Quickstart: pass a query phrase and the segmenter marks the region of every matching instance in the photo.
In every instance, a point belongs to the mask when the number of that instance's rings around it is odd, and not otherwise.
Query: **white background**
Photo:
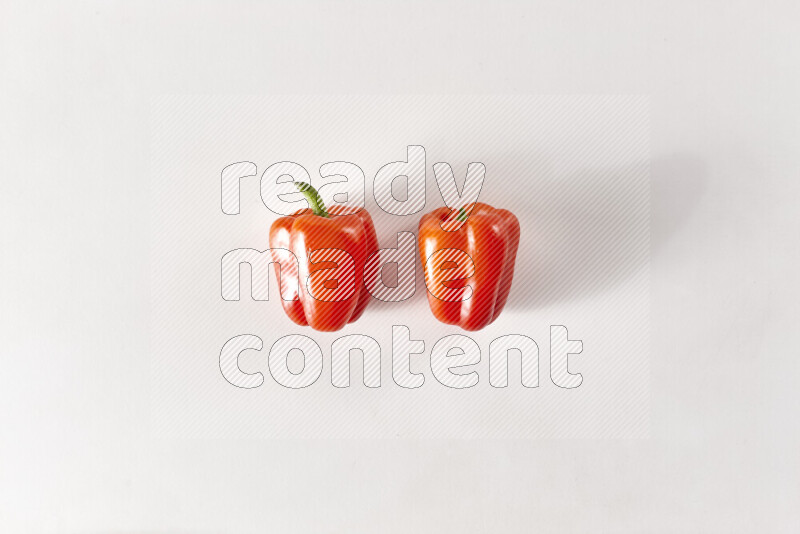
[[[800,144],[798,9],[796,2],[665,2],[409,3],[298,3],[289,7],[226,2],[37,3],[5,1],[0,9],[2,240],[0,419],[0,522],[8,532],[205,532],[276,531],[312,532],[655,531],[713,532],[796,531],[800,528],[800,433],[798,429],[796,322],[798,316],[797,247]],[[148,187],[151,96],[163,93],[373,93],[650,94],[652,151],[651,438],[635,440],[438,441],[166,440],[151,437],[149,346]]]
[[[152,115],[150,260],[153,429],[155,437],[474,438],[625,438],[649,436],[650,206],[648,98],[633,96],[582,96],[470,95],[231,97],[179,95],[155,98]],[[270,225],[277,217],[262,201],[260,177],[271,163],[291,159],[307,169],[311,185],[320,186],[319,168],[327,161],[340,159],[357,163],[367,177],[362,187],[381,247],[396,247],[398,232],[416,233],[421,214],[390,215],[378,207],[373,193],[378,169],[396,159],[406,160],[409,141],[426,148],[425,213],[444,204],[431,166],[446,160],[462,185],[469,161],[483,162],[486,176],[478,199],[513,212],[522,227],[512,290],[501,317],[481,331],[471,332],[435,321],[429,309],[417,246],[411,251],[416,269],[414,296],[402,302],[372,301],[361,319],[334,333],[317,332],[295,325],[282,311],[273,275],[269,301],[254,301],[250,287],[266,285],[264,275],[248,266],[238,269],[240,299],[224,301],[221,295],[221,258],[229,251],[244,248],[266,250]],[[291,334],[309,336],[322,348],[325,363],[321,378],[302,392],[278,386],[267,367],[267,355],[278,338]],[[335,339],[354,334],[369,335],[381,345],[382,381],[380,391],[364,387],[361,354],[352,357],[351,386],[346,392],[331,385],[330,348]],[[507,334],[525,334],[539,345],[539,388],[522,388],[518,354],[509,358],[509,387],[500,390],[489,385],[489,343]],[[441,385],[431,372],[430,354],[440,338],[466,334],[478,345],[480,363],[462,371],[478,373],[478,385],[457,391]],[[263,350],[242,352],[238,363],[245,372],[265,375],[264,386],[248,391],[235,388],[221,376],[220,351],[228,340],[243,333],[260,337]],[[559,388],[550,378],[550,325],[563,325],[584,350],[568,358],[569,371],[583,375],[579,389]],[[412,391],[397,386],[393,378],[392,325],[408,326],[412,339],[423,341],[425,350],[404,365],[423,376],[424,384]],[[244,158],[259,166],[254,176],[239,179],[239,214],[221,212],[221,169]],[[280,189],[263,179],[267,202]],[[329,207],[335,199],[329,187],[319,189]],[[303,369],[302,355],[296,351],[287,360]],[[535,362],[536,355],[525,351],[526,360]],[[295,190],[300,203],[287,214],[306,204]]]

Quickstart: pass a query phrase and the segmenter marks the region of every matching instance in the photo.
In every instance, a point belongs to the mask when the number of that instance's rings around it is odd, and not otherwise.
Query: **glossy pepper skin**
[[[356,320],[362,315],[371,297],[364,285],[363,271],[367,259],[378,250],[378,242],[373,222],[368,212],[362,209],[356,213],[347,214],[337,205],[327,212],[319,199],[324,216],[315,214],[316,208],[300,210],[292,215],[276,219],[270,229],[269,244],[272,251],[274,269],[281,286],[281,299],[284,310],[291,320],[300,325],[308,325],[318,331],[335,331]],[[347,263],[336,256],[337,252],[315,252],[324,249],[336,249],[347,252],[353,260],[354,269],[347,270],[342,267]],[[349,296],[343,299],[330,299],[332,290],[337,287]],[[338,276],[331,277],[320,271],[336,267],[340,267]],[[292,251],[297,259],[297,265],[292,257],[280,249]],[[353,286],[352,292],[346,288]],[[311,288],[306,287],[306,280]]]
[[[460,210],[459,220],[466,219],[457,230],[448,231],[453,225],[451,208],[443,207],[423,216],[419,223],[419,247],[427,289],[429,306],[435,317],[443,323],[457,325],[468,331],[480,330],[494,321],[504,308],[510,292],[520,235],[520,226],[516,217],[508,210],[494,208],[484,203],[475,203]],[[447,289],[469,286],[470,290],[463,290],[460,296],[452,297],[456,292]]]

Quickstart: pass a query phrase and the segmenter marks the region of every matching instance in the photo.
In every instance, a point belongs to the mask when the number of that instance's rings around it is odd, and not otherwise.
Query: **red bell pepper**
[[[430,307],[435,317],[443,323],[456,325],[471,331],[482,329],[498,317],[505,305],[510,291],[520,234],[520,227],[517,218],[507,210],[497,209],[481,202],[460,209],[457,215],[451,208],[443,207],[423,216],[419,223],[419,245]]]
[[[283,308],[291,320],[300,325],[310,325],[314,330],[335,331],[360,318],[371,297],[364,285],[364,267],[367,259],[378,250],[377,236],[371,217],[364,208],[353,214],[338,205],[327,211],[319,194],[308,184],[297,182],[296,186],[309,202],[310,207],[274,221],[271,227],[269,241],[275,271],[280,283]],[[297,259],[292,256],[285,251],[291,251]]]

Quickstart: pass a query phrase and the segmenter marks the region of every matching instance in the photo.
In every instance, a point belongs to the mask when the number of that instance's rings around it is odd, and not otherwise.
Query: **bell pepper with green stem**
[[[274,221],[270,230],[269,244],[272,251],[274,269],[281,285],[281,298],[284,310],[291,320],[300,325],[308,325],[319,331],[335,331],[356,320],[362,315],[371,297],[363,282],[364,267],[368,258],[378,251],[377,235],[371,217],[364,208],[353,214],[338,205],[327,211],[317,191],[308,184],[296,181],[295,186],[306,197],[310,207]]]
[[[462,207],[456,214],[451,208],[443,207],[423,216],[419,223],[419,246],[430,308],[436,318],[443,323],[457,325],[466,330],[472,331],[481,329],[493,322],[503,310],[510,292],[520,235],[520,226],[516,217],[508,210],[494,208],[482,202]]]

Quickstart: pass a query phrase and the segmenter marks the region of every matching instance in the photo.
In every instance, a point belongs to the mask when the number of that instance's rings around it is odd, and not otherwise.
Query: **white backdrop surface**
[[[800,192],[799,9],[795,2],[411,2],[398,3],[101,2],[4,2],[0,11],[0,170],[3,182],[0,337],[4,371],[0,376],[0,522],[8,532],[531,532],[796,532],[800,527],[800,479],[796,331],[799,308],[797,199]],[[234,95],[468,94],[489,95],[647,95],[649,100],[651,209],[649,401],[648,436],[635,439],[570,439],[541,436],[531,439],[299,439],[245,435],[171,436],[159,431],[151,367],[153,349],[151,252],[152,100],[161,94]],[[260,169],[273,158],[258,154]]]
[[[154,100],[151,187],[151,356],[153,372],[153,413],[157,434],[186,437],[331,437],[410,438],[648,437],[649,422],[649,275],[650,205],[648,101],[642,96],[304,96],[296,97],[159,97]],[[239,299],[221,296],[221,258],[236,249],[266,250],[270,224],[279,216],[265,206],[279,189],[262,175],[272,163],[293,160],[308,171],[311,185],[322,186],[318,169],[329,160],[355,162],[365,174],[366,207],[373,218],[381,248],[396,248],[399,232],[416,232],[421,215],[444,204],[431,166],[448,161],[459,184],[463,184],[469,162],[481,162],[486,169],[479,200],[511,211],[519,219],[521,234],[512,292],[503,313],[489,327],[473,333],[437,322],[429,310],[419,255],[415,247],[416,291],[404,302],[372,301],[361,319],[336,332],[324,333],[297,326],[283,314],[272,272],[267,302],[252,287],[266,287],[267,271],[256,262],[239,269]],[[395,160],[406,160],[407,144],[425,147],[425,208],[408,215],[392,215],[377,205],[374,194],[377,169]],[[323,374],[302,392],[278,385],[266,363],[274,342],[287,335],[308,335],[323,350]],[[370,336],[381,345],[381,388],[364,387],[361,353],[351,357],[351,387],[344,391],[332,385],[331,345],[335,340],[353,334]],[[458,390],[443,386],[432,373],[431,353],[440,338],[464,334],[478,345],[480,362],[459,372],[477,372],[478,384]],[[243,334],[259,336],[263,350],[241,353],[239,367],[266,377],[264,385],[244,392],[223,379],[220,351],[229,339]],[[492,340],[517,333],[535,341],[540,352],[509,355],[508,388],[491,387],[489,348]],[[393,325],[409,327],[410,338],[424,342],[424,351],[401,365],[425,377],[422,385],[412,390],[398,386],[392,368],[403,356],[392,348]],[[551,360],[551,326],[566,327],[571,338],[582,342],[582,351],[569,357],[569,372],[581,374],[579,387],[565,389]],[[239,180],[239,214],[221,211],[221,169],[246,159],[257,167]],[[537,389],[521,386],[521,360],[539,367]],[[302,355],[289,357],[296,373],[304,367]],[[327,206],[333,206],[333,194],[320,187]]]

